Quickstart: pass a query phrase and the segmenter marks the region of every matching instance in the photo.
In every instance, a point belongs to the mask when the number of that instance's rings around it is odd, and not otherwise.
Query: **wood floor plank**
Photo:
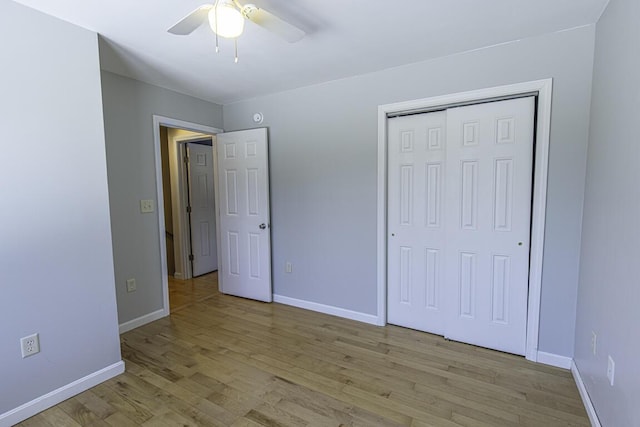
[[[55,426],[76,427],[82,425],[77,422],[70,416],[66,412],[62,410],[61,405],[57,405],[39,414],[44,417],[44,419],[52,425]]]
[[[55,427],[50,423],[49,423],[45,417],[41,414],[32,417],[28,419],[21,423],[21,426],[26,427]]]
[[[110,426],[115,427],[133,427],[138,426],[145,421],[138,423],[129,418],[128,416],[121,412],[116,412],[111,415],[105,418],[105,422]]]
[[[447,340],[441,337],[394,326],[379,327],[274,303],[269,304],[218,294],[216,273],[187,281],[170,280],[171,316],[123,334],[121,340],[126,372],[21,423],[20,427],[81,426],[231,426],[235,427],[288,426],[416,427],[588,426],[589,421],[570,371],[529,362],[520,357]]]
[[[113,381],[109,381],[91,389],[92,392],[107,402],[113,407],[117,409],[116,413],[124,416],[136,425],[142,424],[153,416],[151,410],[139,402],[123,394],[119,393],[111,387]],[[111,415],[104,420],[107,421],[110,419],[121,419],[121,417],[114,417]]]

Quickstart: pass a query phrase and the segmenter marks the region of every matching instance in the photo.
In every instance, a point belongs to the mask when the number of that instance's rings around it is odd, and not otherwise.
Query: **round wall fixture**
[[[264,118],[262,113],[258,112],[253,114],[253,121],[258,124],[262,123]]]

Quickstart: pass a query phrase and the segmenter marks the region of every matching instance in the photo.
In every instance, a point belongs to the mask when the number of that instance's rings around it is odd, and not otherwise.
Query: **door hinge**
[[[194,256],[195,255],[191,254],[189,256],[189,261],[193,261],[194,260]]]
[[[191,206],[187,206],[187,210],[186,208],[187,213],[191,213],[192,211],[192,210]]]
[[[187,163],[188,165],[189,161],[189,157],[185,155],[184,158],[184,163]]]

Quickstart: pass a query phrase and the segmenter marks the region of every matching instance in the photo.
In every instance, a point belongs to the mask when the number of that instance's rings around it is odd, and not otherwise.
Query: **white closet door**
[[[389,323],[439,334],[455,340],[518,354],[525,354],[530,233],[534,116],[535,100],[531,97],[449,109],[445,111],[388,119],[388,277],[387,314]]]
[[[438,112],[390,119],[388,129],[388,162],[389,166],[388,181],[388,323],[444,335],[444,317],[442,295],[442,286],[445,236],[444,197],[446,130],[446,112]]]
[[[530,239],[534,111],[535,105],[533,97],[449,109],[447,113],[448,148],[446,165],[448,172],[446,223],[447,246],[446,275],[446,299],[449,307],[445,334],[448,338],[521,355],[525,354]]]

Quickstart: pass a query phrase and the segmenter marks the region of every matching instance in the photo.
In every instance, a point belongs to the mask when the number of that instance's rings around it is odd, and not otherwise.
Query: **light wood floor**
[[[191,306],[196,303],[204,301],[214,296],[218,295],[218,288],[217,271],[191,280],[179,280],[169,277],[169,290],[170,312],[174,313],[178,311]]]
[[[24,422],[22,426],[183,426],[472,426],[588,426],[589,422],[570,372],[527,362],[523,358],[448,341],[440,337],[392,326],[382,328],[277,304],[266,304],[218,294],[214,275],[186,282],[173,282],[171,288],[171,316],[122,335],[122,351],[126,366],[126,373],[62,403]]]

